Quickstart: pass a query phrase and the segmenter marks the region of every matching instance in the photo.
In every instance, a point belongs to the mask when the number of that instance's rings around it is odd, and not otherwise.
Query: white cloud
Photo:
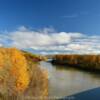
[[[10,36],[13,41],[13,44],[12,45],[17,47],[20,48],[28,48],[36,46],[43,46],[50,45],[48,46],[53,45],[57,45],[69,43],[71,40],[71,35],[65,32],[54,33],[50,33],[47,31],[43,32],[45,31],[40,31],[42,32],[38,31],[39,32],[34,31],[30,31],[30,30],[25,31],[17,30],[19,31],[12,32],[11,31]],[[77,35],[76,32],[75,34]]]
[[[18,29],[18,30],[11,32],[7,32],[7,34],[0,35],[0,46],[7,46],[16,47],[21,49],[25,49],[29,48],[34,50],[32,51],[37,51],[41,53],[41,54],[54,53],[56,54],[61,53],[79,53],[83,54],[86,53],[84,54],[93,53],[100,53],[100,44],[99,46],[100,40],[100,36],[88,36],[81,33],[73,33],[69,32],[71,33],[63,32],[57,32],[52,28],[44,28],[43,30],[39,30],[37,31],[31,30],[23,26],[19,28]]]
[[[85,50],[90,46],[88,45],[87,45],[83,44],[85,45],[77,44],[70,44],[66,47],[71,49],[74,50]]]
[[[0,44],[0,48],[1,47],[4,45]]]

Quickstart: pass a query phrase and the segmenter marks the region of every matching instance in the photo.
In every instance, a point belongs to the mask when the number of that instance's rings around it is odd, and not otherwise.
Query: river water
[[[51,96],[62,97],[71,95],[77,93],[87,90],[95,88],[100,87],[100,74],[96,74],[94,73],[88,72],[73,68],[68,66],[64,66],[52,65],[51,63],[45,62],[40,62],[40,67],[47,70],[49,75],[49,96]]]

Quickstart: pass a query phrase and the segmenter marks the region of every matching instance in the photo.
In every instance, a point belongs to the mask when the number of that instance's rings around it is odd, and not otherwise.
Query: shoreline
[[[66,68],[68,66],[82,70],[87,71],[98,73],[100,73],[100,62],[99,58],[100,60],[100,55],[55,55],[52,60],[52,61],[49,62],[55,65],[64,65]]]

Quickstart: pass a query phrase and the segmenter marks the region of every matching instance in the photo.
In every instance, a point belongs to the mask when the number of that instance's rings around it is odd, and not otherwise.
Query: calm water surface
[[[49,95],[52,96],[57,96],[62,97],[71,95],[77,93],[90,89],[97,88],[95,87],[100,87],[100,74],[96,74],[88,72],[87,72],[73,68],[72,67],[64,66],[52,65],[51,63],[45,62],[41,62],[40,65],[40,67],[47,70],[49,74]]]

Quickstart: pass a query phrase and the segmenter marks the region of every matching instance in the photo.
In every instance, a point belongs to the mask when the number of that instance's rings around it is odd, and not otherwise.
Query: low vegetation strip
[[[100,71],[100,55],[57,55],[53,56],[53,58],[52,63],[57,64],[71,65],[72,66],[84,69],[86,69],[94,71]]]

